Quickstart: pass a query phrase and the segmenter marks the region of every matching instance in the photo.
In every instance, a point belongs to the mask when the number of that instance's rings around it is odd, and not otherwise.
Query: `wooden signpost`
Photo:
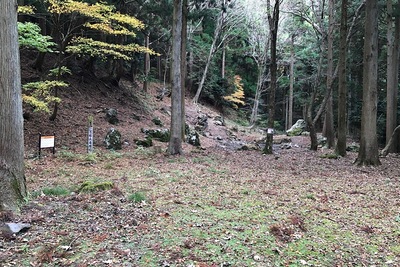
[[[51,135],[42,135],[40,132],[39,135],[39,147],[38,145],[39,151],[39,159],[41,156],[41,150],[44,148],[52,148],[52,153],[55,154],[55,134]]]
[[[88,120],[89,122],[88,134],[87,151],[89,153],[93,153],[93,122],[93,117],[91,116],[90,115]]]

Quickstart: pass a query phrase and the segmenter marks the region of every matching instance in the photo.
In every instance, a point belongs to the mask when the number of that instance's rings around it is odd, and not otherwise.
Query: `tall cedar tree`
[[[380,163],[378,150],[377,133],[377,103],[378,59],[378,11],[377,0],[368,0],[366,3],[365,36],[364,41],[363,76],[363,99],[361,123],[361,131],[360,148],[356,162],[357,165],[379,165]]]
[[[9,0],[7,1],[0,1],[0,80],[0,179],[0,211],[5,210],[18,211],[19,202],[26,196],[26,188],[24,172],[24,150],[23,127],[21,84],[21,80],[17,25],[17,0]]]
[[[338,79],[339,83],[338,94],[338,127],[337,131],[338,135],[338,138],[336,146],[336,153],[341,156],[346,156],[346,139],[347,133],[346,114],[347,96],[346,73],[347,44],[346,40],[347,34],[347,0],[342,0],[341,7],[341,13],[340,36],[340,45],[338,69]]]
[[[277,39],[279,16],[279,8],[281,0],[276,0],[272,15],[270,8],[270,1],[268,0],[267,3],[268,15],[268,19],[270,30],[270,38],[271,46],[270,44],[271,58],[270,67],[271,79],[268,97],[268,128],[274,130],[275,108],[275,94],[277,86],[277,52],[276,48],[277,44]],[[273,142],[273,133],[267,133],[266,146],[265,144],[264,153],[267,154],[272,154],[273,152],[272,146]]]
[[[171,111],[171,123],[170,140],[168,150],[171,155],[179,154],[183,154],[182,145],[182,141],[184,134],[182,125],[184,125],[183,117],[184,108],[183,110],[184,101],[182,97],[183,90],[182,71],[182,30],[186,27],[182,26],[184,21],[183,16],[187,13],[182,10],[186,7],[185,0],[174,0],[174,7],[172,31],[173,40],[172,49],[172,81],[171,104],[172,108]]]

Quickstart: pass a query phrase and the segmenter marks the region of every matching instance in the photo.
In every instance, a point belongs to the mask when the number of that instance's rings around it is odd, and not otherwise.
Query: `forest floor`
[[[184,144],[185,155],[169,156],[165,153],[166,143],[155,143],[159,149],[136,147],[133,139],[144,137],[139,128],[145,127],[154,128],[152,117],[157,116],[168,126],[169,97],[161,101],[155,101],[156,87],[147,94],[139,96],[115,89],[105,90],[101,82],[94,85],[97,90],[87,90],[93,83],[78,80],[64,97],[56,122],[49,122],[44,116],[32,113],[25,122],[26,158],[26,175],[29,197],[20,214],[3,220],[31,223],[31,229],[12,237],[0,237],[0,266],[180,266],[184,267],[285,266],[400,266],[400,158],[394,154],[381,159],[382,165],[378,167],[359,167],[352,165],[357,155],[351,152],[345,157],[332,160],[328,156],[332,151],[324,149],[314,152],[308,150],[308,137],[292,138],[292,148],[283,150],[276,146],[275,155],[264,155],[256,150],[239,151],[227,141],[235,133],[234,142],[247,143],[261,138],[260,134],[252,133],[231,121],[227,121],[227,126],[217,126],[212,120],[219,114],[208,107],[187,105],[187,121],[195,121],[199,114],[207,114],[209,119],[208,136],[201,138],[202,149]],[[120,130],[125,141],[121,151],[107,151],[101,142],[110,126]],[[38,133],[56,133],[56,155],[44,150],[42,159],[36,158]],[[94,116],[95,153],[86,154],[87,117]],[[120,120],[119,125],[111,126],[104,119],[104,108],[117,108]]]

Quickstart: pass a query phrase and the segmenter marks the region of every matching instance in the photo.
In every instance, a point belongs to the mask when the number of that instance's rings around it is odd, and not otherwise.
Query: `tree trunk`
[[[33,65],[33,68],[38,70],[41,71],[42,71],[42,67],[43,65],[46,53],[44,52],[38,52],[38,54],[35,61]],[[43,35],[47,35],[47,30],[46,19],[44,18],[39,17],[38,19],[41,30],[41,34]]]
[[[258,77],[257,86],[255,94],[254,101],[252,109],[252,111],[250,119],[250,125],[253,126],[256,124],[258,117],[258,113],[261,96],[263,91],[265,72],[265,67],[258,64]]]
[[[223,79],[225,78],[225,74],[226,54],[225,44],[223,44],[222,51],[221,67],[221,78]]]
[[[346,43],[347,27],[347,0],[342,0],[341,9],[340,39],[340,46],[338,68],[338,78],[339,82],[338,95],[338,127],[337,131],[338,135],[338,138],[336,146],[336,153],[341,156],[346,156],[346,146],[347,127],[346,114],[347,96],[346,73],[346,69],[347,47]]]
[[[26,195],[26,186],[24,172],[24,149],[23,126],[21,84],[20,63],[18,43],[17,20],[17,1],[13,0],[7,1],[0,1],[0,82],[0,163],[0,211],[7,210],[14,211],[18,211],[20,203]]]
[[[149,53],[145,53],[144,56],[144,76],[143,87],[143,91],[146,92],[148,91],[148,83],[150,68],[150,55]],[[149,35],[150,34],[146,33],[145,38],[145,46],[148,50],[149,46]]]
[[[378,150],[377,133],[377,100],[378,60],[378,13],[377,0],[367,0],[366,5],[365,34],[364,45],[363,72],[363,99],[361,123],[361,131],[360,148],[356,162],[356,164],[360,166],[365,165],[379,165],[380,163]]]
[[[329,14],[329,23],[327,39],[327,58],[328,62],[327,69],[327,81],[326,79],[327,86],[327,90],[331,92],[331,93],[327,102],[325,113],[324,129],[325,129],[324,135],[327,139],[327,144],[328,148],[332,148],[334,145],[335,137],[334,133],[333,112],[333,104],[332,89],[334,72],[333,65],[333,45],[334,39],[335,21],[334,16],[335,0],[329,0],[329,6],[328,4]]]
[[[290,78],[289,97],[288,117],[287,129],[291,127],[293,124],[293,103],[294,83],[294,65],[295,57],[294,44],[294,40],[295,36],[293,34],[291,37],[291,48],[290,67]]]
[[[194,98],[193,99],[193,103],[197,104],[204,85],[207,75],[209,67],[210,67],[212,58],[215,53],[217,49],[217,44],[218,38],[221,32],[223,24],[223,11],[222,11],[218,19],[218,21],[216,27],[214,31],[214,35],[213,40],[211,45],[206,63],[201,80],[200,82]]]
[[[174,0],[173,26],[173,31],[172,66],[172,80],[171,109],[171,122],[170,139],[169,143],[168,152],[172,155],[179,154],[183,154],[182,147],[182,135],[183,137],[182,128],[183,130],[182,123],[183,125],[182,116],[182,82],[181,63],[182,51],[183,7],[183,0]]]
[[[187,27],[188,5],[188,0],[183,0],[182,13],[182,26],[181,49],[181,101],[181,105],[182,135],[183,140],[185,140],[186,121],[185,114],[185,93],[186,89],[187,71],[187,62],[186,53],[187,37],[188,39],[187,32]]]
[[[397,102],[398,80],[399,56],[399,25],[398,21],[400,16],[395,17],[393,10],[393,5],[392,0],[387,0],[387,68],[387,102],[386,125],[386,145],[388,143],[393,131],[397,124]],[[397,148],[397,140],[393,139],[394,144],[389,147],[389,152],[395,152]]]
[[[277,87],[277,40],[278,27],[279,17],[279,10],[280,0],[276,0],[275,3],[273,12],[271,15],[270,8],[270,1],[268,0],[267,3],[268,14],[268,18],[270,30],[270,34],[271,46],[270,45],[271,53],[271,58],[270,67],[271,79],[268,96],[269,96],[267,103],[268,103],[268,130],[267,134],[266,145],[264,149],[264,154],[272,154],[273,152],[272,146],[273,140],[274,125],[275,113],[275,95]]]

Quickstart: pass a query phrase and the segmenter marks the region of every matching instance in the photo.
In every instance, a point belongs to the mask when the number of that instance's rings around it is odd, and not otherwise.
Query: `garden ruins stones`
[[[298,136],[302,134],[306,129],[306,125],[307,127],[305,120],[301,119],[299,119],[290,129],[286,131],[286,134],[289,136]]]
[[[104,140],[105,144],[107,149],[118,150],[122,149],[121,133],[117,130],[115,128],[111,128],[108,132]]]
[[[106,115],[105,116],[106,120],[111,124],[114,125],[118,124],[119,120],[117,116],[118,114],[117,110],[113,108],[110,108],[105,110]]]

